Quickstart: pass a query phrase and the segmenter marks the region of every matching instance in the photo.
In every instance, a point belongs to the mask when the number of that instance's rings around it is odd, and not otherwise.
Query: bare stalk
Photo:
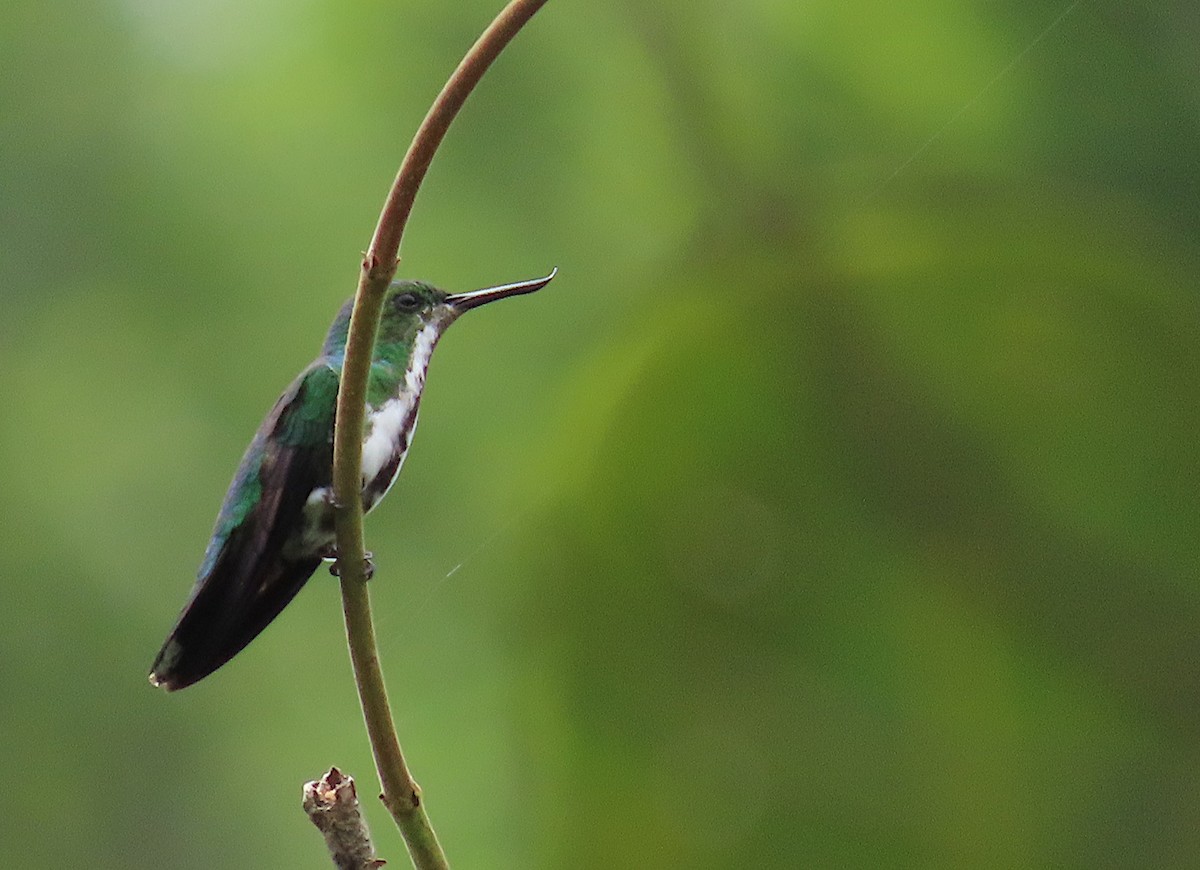
[[[381,797],[402,832],[417,870],[449,867],[425,812],[418,787],[408,770],[395,730],[378,656],[364,566],[365,553],[361,493],[361,467],[367,380],[385,292],[396,270],[401,239],[418,190],[437,149],[462,105],[493,61],[547,0],[511,0],[466,54],[434,102],[413,139],[386,200],[369,247],[363,259],[341,377],[335,428],[333,481],[336,503],[336,528],[340,580],[349,649],[367,729],[382,787]]]

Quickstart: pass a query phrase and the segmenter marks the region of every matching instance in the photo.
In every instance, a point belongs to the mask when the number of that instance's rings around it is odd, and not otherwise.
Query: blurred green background
[[[917,2],[569,3],[551,2],[487,77],[448,136],[417,203],[400,271],[457,291],[562,270],[546,292],[491,308],[456,325],[437,352],[415,448],[395,492],[367,522],[378,628],[402,738],[452,862],[461,867],[1180,867],[1200,865],[1200,508],[1195,438],[1200,420],[1200,66],[1195,5]],[[0,9],[0,478],[6,504],[0,535],[0,763],[9,782],[0,833],[6,863],[76,868],[329,867],[320,838],[299,809],[301,785],[335,763],[358,777],[382,855],[403,868],[403,847],[382,810],[345,653],[336,585],[322,572],[270,630],[217,676],[177,696],[152,690],[144,674],[187,593],[227,482],[249,437],[282,388],[312,357],[355,276],[388,183],[426,106],[499,2],[14,1]]]

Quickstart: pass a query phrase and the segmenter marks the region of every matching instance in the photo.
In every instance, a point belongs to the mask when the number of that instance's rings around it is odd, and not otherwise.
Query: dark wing
[[[302,529],[305,502],[315,488],[329,485],[331,476],[333,415],[339,373],[318,360],[297,378],[275,405],[248,448],[226,496],[205,558],[189,599],[155,661],[149,679],[169,691],[189,686],[223,665],[258,635],[288,604],[320,564],[319,553],[285,551],[285,544]]]

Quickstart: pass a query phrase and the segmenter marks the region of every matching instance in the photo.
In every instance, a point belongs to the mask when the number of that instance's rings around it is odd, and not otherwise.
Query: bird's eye
[[[404,293],[399,295],[395,299],[395,305],[400,309],[406,311],[416,311],[420,306],[420,300],[414,293]]]

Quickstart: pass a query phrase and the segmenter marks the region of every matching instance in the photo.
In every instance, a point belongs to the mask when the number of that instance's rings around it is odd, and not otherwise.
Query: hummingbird
[[[300,373],[273,406],[247,448],[225,496],[191,593],[151,668],[149,682],[168,691],[182,689],[206,677],[237,654],[275,619],[325,559],[336,559],[332,473],[335,409],[354,299],[344,303],[327,334],[319,357]],[[546,277],[451,295],[426,283],[406,280],[392,282],[386,292],[369,375],[362,452],[362,505],[368,513],[394,484],[412,441],[430,358],[441,335],[463,313],[493,301],[538,290],[554,279],[557,269]]]

